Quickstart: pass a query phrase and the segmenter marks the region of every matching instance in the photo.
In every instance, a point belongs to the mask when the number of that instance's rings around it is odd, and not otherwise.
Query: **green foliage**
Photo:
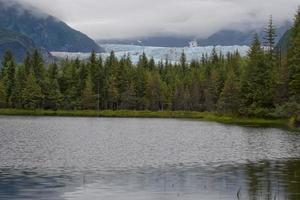
[[[291,46],[289,50],[288,56],[288,60],[290,73],[290,78],[289,82],[290,90],[291,95],[300,97],[300,8],[299,8],[295,17],[294,25],[292,29],[291,40]]]
[[[43,97],[44,97],[42,93],[41,87],[39,86],[35,77],[31,72],[27,78],[24,89],[22,91],[22,104],[24,108],[31,109],[40,108],[42,103]]]
[[[164,101],[165,97],[164,96],[164,90],[162,82],[159,74],[157,73],[159,72],[155,72],[151,73],[148,73],[147,79],[146,82],[146,97],[147,101],[146,105],[147,109],[154,110],[160,110]]]
[[[281,105],[278,105],[275,110],[272,114],[274,117],[279,118],[285,118],[296,117],[300,116],[300,104],[295,101],[296,100],[291,99],[291,100]]]
[[[233,71],[230,71],[229,73],[223,89],[219,100],[218,103],[218,110],[223,113],[237,114],[239,110],[241,104],[240,89],[239,81],[236,75]]]
[[[13,56],[11,52],[9,51],[7,51],[4,56],[3,63],[2,62],[1,76],[4,81],[5,92],[6,96],[6,102],[13,107],[15,102],[13,102],[13,94],[15,91],[15,86],[16,82],[15,77],[16,68]]]
[[[92,81],[90,76],[89,76],[86,81],[84,89],[82,93],[82,108],[85,109],[95,109],[96,107],[96,97],[94,91],[93,93]]]
[[[267,28],[265,29],[264,46],[268,47],[267,48],[267,52],[268,58],[271,64],[274,64],[272,63],[276,57],[275,51],[275,47],[276,43],[275,44],[276,34],[276,29],[273,23],[273,19],[271,15],[269,21]]]
[[[273,85],[272,69],[266,60],[264,51],[261,47],[260,42],[257,35],[255,35],[252,45],[248,54],[248,62],[245,69],[242,79],[242,93],[244,102],[243,103],[245,108],[251,107],[254,108],[271,108],[273,105]]]
[[[4,82],[0,80],[0,108],[5,108],[6,106],[6,97],[5,88],[3,83]]]
[[[58,68],[56,64],[53,64],[49,66],[47,71],[47,75],[43,84],[45,88],[44,94],[45,96],[43,104],[43,107],[47,109],[58,109],[60,106],[62,102],[62,95],[60,89],[60,87],[58,81]]]

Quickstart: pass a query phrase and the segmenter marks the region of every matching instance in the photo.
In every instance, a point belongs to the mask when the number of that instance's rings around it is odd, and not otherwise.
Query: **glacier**
[[[109,44],[102,44],[101,47],[105,49],[106,53],[97,53],[97,56],[101,56],[104,59],[109,56],[111,51],[114,51],[117,58],[121,58],[125,55],[129,55],[133,63],[137,63],[140,56],[144,53],[150,58],[152,57],[156,62],[163,61],[167,60],[171,62],[179,62],[182,52],[186,53],[187,62],[191,62],[193,60],[200,60],[203,54],[210,56],[214,47],[218,53],[227,54],[228,52],[233,53],[237,51],[242,55],[240,56],[245,56],[249,50],[249,46],[237,46],[239,45],[231,46],[219,46],[191,47],[176,48],[166,47],[161,47],[143,46],[131,45]],[[59,59],[75,59],[77,58],[81,60],[86,60],[90,57],[90,53],[74,52],[51,52],[51,54]]]

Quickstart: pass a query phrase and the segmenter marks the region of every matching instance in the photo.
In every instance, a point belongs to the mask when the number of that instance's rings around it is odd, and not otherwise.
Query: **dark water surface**
[[[277,129],[237,127],[206,122],[183,120],[159,119],[84,118],[31,117],[0,117],[0,199],[17,200],[92,200],[96,199],[111,200],[144,200],[161,199],[166,200],[181,199],[185,200],[204,199],[296,199],[300,199],[300,134],[293,133]]]

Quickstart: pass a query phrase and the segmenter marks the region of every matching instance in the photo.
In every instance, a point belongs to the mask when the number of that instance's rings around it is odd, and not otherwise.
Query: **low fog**
[[[226,29],[244,30],[261,28],[267,22],[270,15],[273,15],[274,21],[278,26],[288,20],[292,20],[297,7],[300,3],[299,0],[218,0],[116,0],[37,0],[15,0],[27,7],[35,7],[56,17],[64,21],[71,26],[87,34],[95,39],[130,38],[144,36],[172,35],[183,36],[191,36],[203,38],[219,30]],[[11,0],[0,0],[10,4]]]

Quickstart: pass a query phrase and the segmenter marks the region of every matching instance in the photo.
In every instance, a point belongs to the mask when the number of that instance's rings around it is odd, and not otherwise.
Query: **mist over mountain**
[[[220,31],[212,35],[206,39],[202,39],[198,40],[200,46],[210,46],[221,45],[225,46],[236,45],[250,45],[252,40],[255,33],[259,33],[258,34],[261,40],[263,40],[265,34],[264,32],[264,28],[259,29],[261,30],[255,30],[244,32],[235,30],[231,30],[229,29]],[[286,22],[277,28],[276,29],[276,41],[277,43],[284,34],[291,26],[291,22]]]
[[[98,43],[101,44],[120,44],[139,45],[146,46],[169,47],[184,47],[189,46],[189,42],[193,40],[197,41],[199,46],[218,46],[216,45],[224,46],[241,45],[239,46],[245,45],[249,46],[253,38],[254,33],[258,33],[261,40],[263,40],[264,34],[264,28],[257,30],[246,31],[244,32],[236,30],[232,30],[230,28],[219,31],[204,39],[198,39],[194,37],[190,36],[190,37],[185,36],[179,37],[181,36],[160,36],[146,37],[131,39],[99,40]],[[276,41],[277,42],[291,26],[291,22],[286,22],[277,28],[276,33],[277,34]]]
[[[89,52],[93,50],[97,52],[103,52],[103,49],[98,45],[90,38],[84,34],[71,28],[65,23],[56,18],[45,13],[37,9],[21,4],[11,1],[0,0],[0,27],[16,32],[20,33],[26,36],[32,40],[36,45],[43,47],[50,51],[58,51],[81,52]]]

